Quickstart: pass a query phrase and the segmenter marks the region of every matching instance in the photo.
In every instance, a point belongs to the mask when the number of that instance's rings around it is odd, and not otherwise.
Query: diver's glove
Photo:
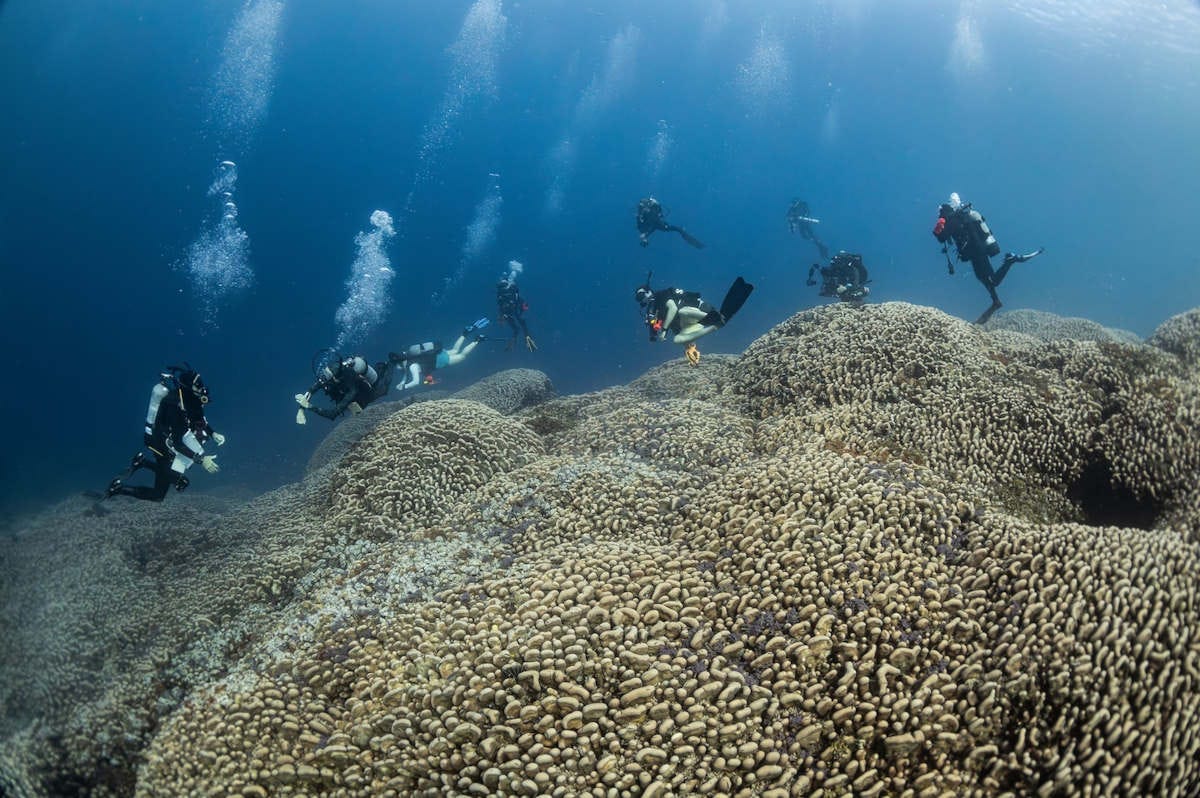
[[[357,415],[363,412],[363,407],[356,402],[352,402],[347,406],[352,415]]]
[[[188,487],[190,483],[187,477],[180,474],[176,479],[175,488],[178,492],[182,492]]]
[[[299,408],[296,412],[295,422],[299,425],[305,425],[307,421],[303,408]]]
[[[685,350],[685,355],[691,366],[697,366],[700,360],[700,353],[697,347],[694,343],[690,343]]]
[[[311,405],[310,400],[311,396],[309,393],[295,394],[295,399],[302,409],[310,409]]]
[[[200,458],[200,463],[206,472],[213,474],[217,473],[220,469],[216,462],[216,455],[206,455]]]
[[[531,336],[527,335],[525,337],[525,343],[528,351],[533,352],[537,350],[537,344]]]
[[[217,432],[213,432],[211,436],[213,441],[219,446],[223,446],[226,441],[226,436],[222,434]]]

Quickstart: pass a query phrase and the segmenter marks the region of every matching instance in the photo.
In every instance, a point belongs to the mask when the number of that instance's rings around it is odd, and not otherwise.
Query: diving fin
[[[1004,264],[1008,264],[1023,263],[1036,257],[1044,252],[1044,247],[1041,247],[1029,253],[1019,255],[1011,252],[1006,254],[1004,260]]]
[[[722,302],[719,311],[723,319],[726,323],[738,312],[755,287],[739,276],[730,287]]]
[[[685,230],[677,227],[675,229],[688,244],[698,249],[705,249],[705,244],[694,237]]]

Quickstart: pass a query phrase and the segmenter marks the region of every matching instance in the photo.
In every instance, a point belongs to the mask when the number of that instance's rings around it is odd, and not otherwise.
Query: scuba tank
[[[406,351],[406,355],[410,358],[416,358],[422,355],[433,352],[439,348],[434,342],[425,342],[424,343],[412,345]]]
[[[968,205],[967,215],[970,222],[975,228],[983,244],[986,255],[990,257],[1000,254],[1000,248],[998,243],[991,231],[984,218],[979,212]]]
[[[147,436],[152,435],[162,401],[171,391],[168,382],[174,380],[170,373],[163,373],[160,382],[153,387],[151,394],[145,421],[145,427],[144,431]]]
[[[374,368],[360,356],[352,356],[354,357],[346,359],[356,376],[360,377],[373,386],[377,380],[378,376]]]

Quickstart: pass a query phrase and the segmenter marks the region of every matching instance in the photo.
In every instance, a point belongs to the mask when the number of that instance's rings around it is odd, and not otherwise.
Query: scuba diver
[[[948,243],[953,242],[956,248],[958,260],[971,262],[976,277],[988,291],[992,304],[974,323],[984,325],[996,310],[1002,306],[996,291],[1013,264],[1025,262],[1044,252],[1044,247],[1023,255],[1010,252],[1006,254],[999,269],[994,271],[989,258],[1000,253],[1000,247],[982,215],[968,203],[962,203],[958,193],[951,193],[949,201],[939,206],[939,217],[932,231],[937,240],[943,244],[942,252],[946,255],[949,274],[954,274],[954,264],[948,252]]]
[[[463,330],[451,349],[444,349],[440,342],[427,342],[411,346],[401,354],[392,353],[389,355],[407,375],[406,379],[396,385],[397,390],[408,390],[422,384],[433,384],[432,372],[436,369],[461,362],[486,337],[476,331],[486,328],[489,323],[488,317],[481,317]],[[473,339],[466,344],[468,338]]]
[[[536,343],[529,333],[523,314],[528,308],[528,304],[522,299],[515,279],[511,276],[502,277],[497,286],[498,321],[509,324],[512,334],[506,345],[506,350],[513,349],[519,334],[523,334],[526,347],[531,353],[537,349]]]
[[[861,305],[870,290],[866,285],[870,281],[860,255],[842,251],[833,257],[828,266],[824,267],[814,263],[810,268],[806,285],[813,286],[818,284],[814,276],[819,269],[821,279],[820,297],[837,297],[841,302],[850,302]]]
[[[296,424],[306,424],[305,409],[331,420],[335,420],[348,410],[354,415],[360,414],[366,406],[384,396],[388,391],[393,370],[399,361],[390,356],[387,363],[380,362],[373,366],[359,355],[343,357],[330,348],[318,352],[313,359],[313,370],[317,381],[304,393],[294,395],[299,408],[296,414]],[[319,391],[325,393],[334,403],[332,408],[324,409],[311,405],[312,395]]]
[[[805,240],[811,240],[817,248],[821,260],[829,260],[828,248],[817,236],[812,226],[814,224],[819,224],[820,220],[812,217],[807,202],[799,199],[793,199],[786,216],[789,232],[794,233],[799,232]]]
[[[144,427],[144,445],[150,454],[139,451],[133,458],[126,472],[112,480],[104,494],[105,499],[121,495],[160,503],[172,486],[182,492],[190,484],[185,472],[198,461],[207,473],[214,474],[219,471],[215,455],[204,455],[204,444],[211,440],[221,447],[225,442],[225,436],[213,430],[203,413],[209,401],[209,392],[200,375],[186,363],[182,366],[171,366],[161,373],[159,382],[152,389]],[[154,473],[154,486],[132,486],[124,483],[141,468]]]
[[[650,196],[640,200],[637,207],[636,223],[639,234],[639,244],[644,247],[648,246],[650,235],[657,231],[678,232],[687,243],[698,249],[703,249],[705,245],[682,228],[674,225],[668,224],[665,220],[667,213],[659,201]]]
[[[692,366],[698,365],[700,357],[695,340],[724,326],[740,309],[755,287],[740,276],[731,284],[718,310],[701,298],[699,293],[670,287],[654,291],[650,286],[650,274],[646,283],[635,291],[635,299],[643,309],[645,322],[651,342],[665,340],[668,331],[674,332],[674,343],[687,344],[685,354]]]

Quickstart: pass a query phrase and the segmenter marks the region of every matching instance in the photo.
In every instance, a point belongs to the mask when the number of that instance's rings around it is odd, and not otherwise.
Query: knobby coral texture
[[[802,311],[735,356],[706,356],[698,368],[668,362],[626,386],[556,398],[544,374],[507,371],[451,398],[384,410],[331,446],[304,481],[238,506],[187,496],[158,507],[111,504],[105,516],[82,515],[83,501],[69,501],[24,525],[0,558],[6,646],[0,654],[0,793],[7,795],[767,795],[1193,795],[1200,791],[1200,355],[1198,311],[1169,319],[1145,344],[1074,321],[1032,316],[980,330],[930,308],[894,303]]]

